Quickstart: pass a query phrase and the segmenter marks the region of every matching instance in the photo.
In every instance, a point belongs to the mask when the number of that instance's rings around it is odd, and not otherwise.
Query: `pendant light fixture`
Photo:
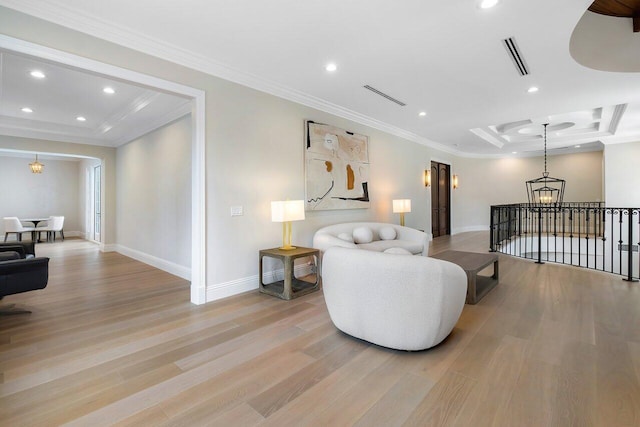
[[[43,170],[44,166],[44,164],[40,163],[38,160],[38,155],[36,154],[35,162],[29,163],[29,165],[32,173],[37,174],[41,174]]]
[[[559,178],[550,177],[547,168],[547,130],[548,122],[544,125],[544,171],[542,177],[526,181],[529,204],[540,205],[560,205],[563,199],[566,181]]]

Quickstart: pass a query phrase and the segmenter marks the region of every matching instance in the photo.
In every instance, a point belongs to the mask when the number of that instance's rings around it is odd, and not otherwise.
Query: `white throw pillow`
[[[413,255],[411,252],[403,248],[397,247],[393,247],[385,250],[384,249],[384,253],[390,254],[403,255]]]
[[[353,230],[353,239],[355,243],[359,244],[368,243],[372,242],[373,238],[373,233],[370,227],[358,227]]]
[[[354,242],[353,236],[351,234],[344,232],[339,234],[338,233],[337,237],[342,240],[352,243]]]
[[[396,239],[397,235],[395,228],[394,228],[390,226],[386,226],[379,229],[379,235],[381,240],[392,240]]]

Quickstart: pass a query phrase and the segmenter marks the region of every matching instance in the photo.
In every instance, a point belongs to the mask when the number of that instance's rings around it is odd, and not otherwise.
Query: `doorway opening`
[[[205,91],[108,64],[7,36],[0,35],[0,48],[49,61],[115,79],[140,85],[166,93],[178,95],[190,100],[192,130],[191,149],[191,267],[190,271],[191,289],[191,303],[202,304],[206,302],[206,283],[205,184]],[[101,202],[99,235],[104,249],[116,247],[114,215],[109,215],[107,204]],[[113,181],[101,175],[101,193],[110,193],[113,201],[113,190],[109,184]],[[101,170],[101,173],[113,173],[109,165]]]

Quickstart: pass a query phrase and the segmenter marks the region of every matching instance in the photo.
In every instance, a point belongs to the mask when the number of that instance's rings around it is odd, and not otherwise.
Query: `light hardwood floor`
[[[472,426],[640,426],[640,285],[622,281],[619,277],[572,267],[500,257],[500,284],[475,306],[466,305],[455,330],[441,345],[423,352],[400,352],[374,346],[339,333],[330,322],[321,291],[287,302],[254,291],[202,306],[190,305],[188,282],[115,253],[100,253],[90,243],[69,239],[63,243],[37,245],[38,254],[51,257],[49,286],[45,290],[7,297],[1,304],[15,303],[33,310],[32,315],[0,317],[0,426],[38,425],[119,426],[175,425],[266,426],[414,426],[437,425]],[[451,249],[487,252],[488,233],[476,232],[435,239],[430,253]]]

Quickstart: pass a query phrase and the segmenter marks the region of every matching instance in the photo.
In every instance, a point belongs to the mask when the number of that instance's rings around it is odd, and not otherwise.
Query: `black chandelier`
[[[552,204],[559,205],[562,203],[563,199],[566,181],[559,178],[550,177],[547,168],[547,130],[548,122],[542,126],[544,126],[544,172],[542,173],[542,177],[526,181],[526,184],[529,204],[542,205],[548,205]]]

